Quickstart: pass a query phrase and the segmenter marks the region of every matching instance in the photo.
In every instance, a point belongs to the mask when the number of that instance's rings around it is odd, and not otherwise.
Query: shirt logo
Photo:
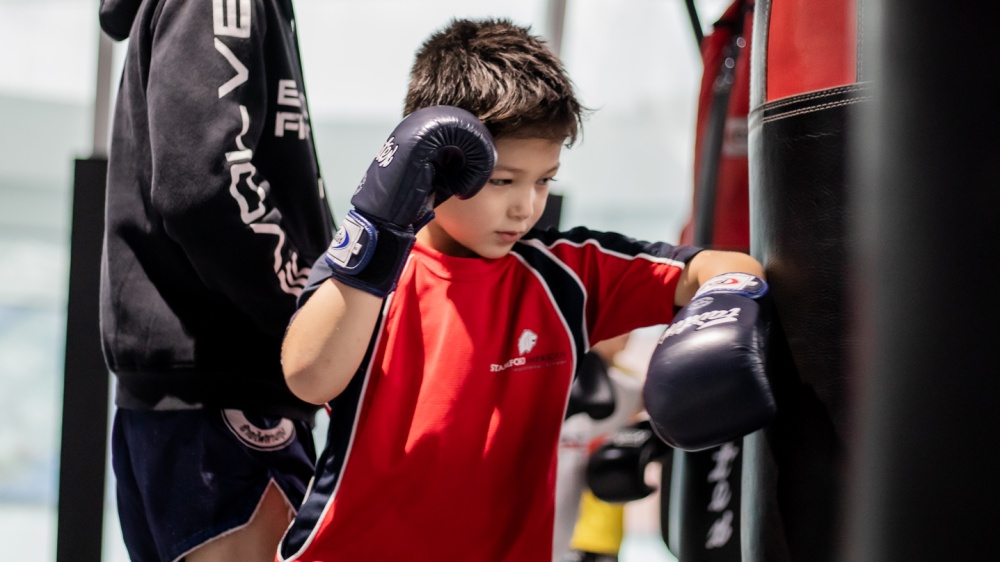
[[[490,365],[490,371],[496,373],[508,370],[517,371],[532,369],[549,368],[567,363],[568,359],[566,352],[558,351],[529,355],[535,348],[539,339],[538,334],[529,329],[524,329],[518,338],[517,345],[518,355],[510,358],[502,363],[495,363]]]
[[[530,329],[525,329],[521,334],[518,341],[518,349],[519,355],[524,355],[532,350],[535,346],[539,336]]]

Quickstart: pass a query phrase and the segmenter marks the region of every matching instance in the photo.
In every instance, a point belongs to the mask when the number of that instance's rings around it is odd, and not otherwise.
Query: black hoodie
[[[101,289],[101,324],[106,361],[119,380],[117,402],[120,407],[165,409],[197,405],[234,408],[308,419],[316,409],[292,396],[284,382],[280,365],[280,342],[311,266],[330,243],[333,223],[320,177],[310,129],[291,0],[101,0],[100,19],[103,29],[115,39],[130,38],[114,119],[108,171],[106,226]]]

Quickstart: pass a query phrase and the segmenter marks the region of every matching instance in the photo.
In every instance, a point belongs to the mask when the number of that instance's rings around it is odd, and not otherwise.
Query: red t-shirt
[[[331,403],[330,431],[310,493],[281,545],[278,560],[364,561],[417,560],[550,561],[552,550],[557,444],[577,359],[592,343],[641,327],[670,322],[678,274],[696,249],[635,241],[619,235],[578,229],[568,232],[533,232],[502,259],[454,258],[416,244],[395,292],[387,298],[365,361],[346,390]]]

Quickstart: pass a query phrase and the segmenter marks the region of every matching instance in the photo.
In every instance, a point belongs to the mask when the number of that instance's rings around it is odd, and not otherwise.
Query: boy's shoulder
[[[591,241],[596,241],[613,237],[624,237],[618,233],[595,231],[583,226],[578,226],[567,230],[560,230],[554,227],[540,228],[535,228],[531,230],[522,237],[519,242],[530,245],[544,245],[549,246],[561,243],[570,243],[581,244]]]
[[[629,259],[642,258],[658,261],[664,260],[681,266],[691,260],[701,249],[696,247],[676,245],[665,242],[649,242],[611,231],[598,231],[582,226],[563,231],[554,228],[542,229],[535,229],[526,234],[514,248],[514,252],[528,248],[534,248],[548,252],[568,252],[581,251]]]

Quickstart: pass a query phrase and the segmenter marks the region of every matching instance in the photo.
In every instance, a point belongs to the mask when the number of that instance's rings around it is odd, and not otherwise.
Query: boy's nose
[[[512,217],[522,221],[532,216],[534,207],[536,203],[536,195],[534,190],[529,188],[520,187],[512,191],[512,199],[509,212]]]

